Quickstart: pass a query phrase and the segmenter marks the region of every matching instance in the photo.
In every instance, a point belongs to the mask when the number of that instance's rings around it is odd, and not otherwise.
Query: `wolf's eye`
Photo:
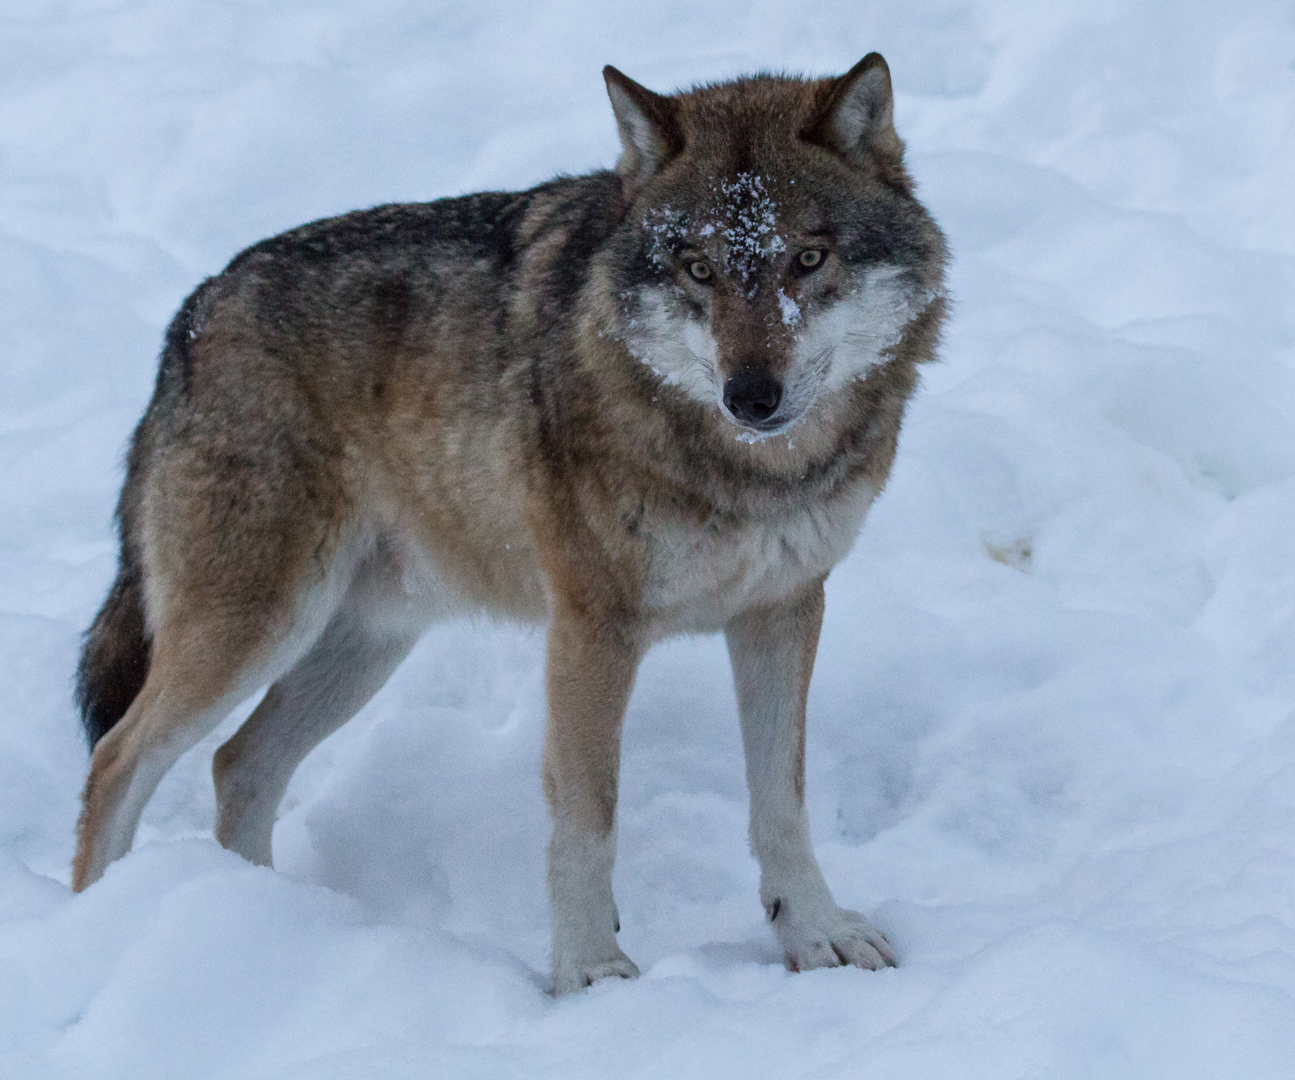
[[[702,260],[696,260],[689,263],[688,268],[690,274],[696,281],[700,282],[707,283],[711,280],[713,272],[708,263]]]
[[[806,271],[812,270],[820,266],[823,260],[823,251],[816,249],[809,249],[800,253],[798,257],[798,263],[801,270]]]

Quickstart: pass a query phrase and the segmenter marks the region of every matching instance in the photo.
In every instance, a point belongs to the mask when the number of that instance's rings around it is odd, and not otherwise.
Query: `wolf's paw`
[[[559,996],[578,991],[603,978],[618,977],[624,979],[637,978],[640,974],[639,969],[618,947],[614,954],[606,958],[586,962],[562,963],[554,968],[554,993]]]
[[[884,935],[859,913],[831,905],[828,909],[798,913],[776,900],[770,908],[772,919],[785,953],[785,962],[790,971],[800,971],[845,965],[851,965],[872,970],[897,966],[895,955]]]

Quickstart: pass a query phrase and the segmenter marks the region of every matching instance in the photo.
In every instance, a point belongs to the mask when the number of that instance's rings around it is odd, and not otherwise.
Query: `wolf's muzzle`
[[[782,399],[782,383],[770,374],[746,371],[740,371],[728,379],[724,387],[723,402],[728,411],[741,423],[754,428],[764,427],[775,413]]]

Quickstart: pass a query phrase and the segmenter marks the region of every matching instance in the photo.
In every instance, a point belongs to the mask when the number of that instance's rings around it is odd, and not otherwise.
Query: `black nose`
[[[761,425],[774,415],[781,400],[782,386],[779,380],[769,374],[746,371],[740,371],[729,378],[724,388],[724,405],[740,422],[751,425]]]

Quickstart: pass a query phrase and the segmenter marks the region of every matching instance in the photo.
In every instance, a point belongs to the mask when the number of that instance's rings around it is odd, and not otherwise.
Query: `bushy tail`
[[[119,721],[141,689],[148,674],[151,658],[151,644],[146,630],[140,570],[123,550],[122,565],[106,600],[86,634],[76,677],[76,701],[91,749]]]
[[[138,524],[145,477],[162,425],[158,418],[174,408],[175,401],[187,395],[194,311],[206,282],[187,298],[167,330],[154,396],[130,442],[126,462],[126,477],[115,515],[120,547],[120,567],[112,588],[85,637],[76,676],[75,698],[91,749],[120,720],[144,685],[152,659],[152,643],[145,620],[142,567],[138,555]]]

